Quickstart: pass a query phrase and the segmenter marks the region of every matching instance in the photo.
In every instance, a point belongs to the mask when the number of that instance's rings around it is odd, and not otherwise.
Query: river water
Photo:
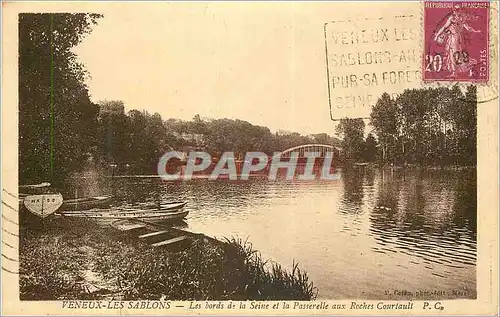
[[[318,299],[405,299],[409,297],[416,299],[476,298],[476,171],[424,171],[366,169],[343,171],[341,181],[269,181],[263,178],[240,181],[199,179],[181,182],[164,182],[156,178],[121,178],[113,181],[114,194],[130,202],[149,200],[159,196],[164,200],[187,200],[190,213],[186,221],[189,229],[219,238],[232,237],[247,239],[264,257],[290,268],[295,260],[318,289]]]

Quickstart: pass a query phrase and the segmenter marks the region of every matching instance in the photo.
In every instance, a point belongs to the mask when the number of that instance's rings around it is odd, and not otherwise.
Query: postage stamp
[[[428,81],[484,82],[489,80],[490,57],[489,52],[489,2],[485,1],[477,2],[468,2],[458,1],[454,2],[426,1],[424,12],[424,51],[422,65],[423,80]]]

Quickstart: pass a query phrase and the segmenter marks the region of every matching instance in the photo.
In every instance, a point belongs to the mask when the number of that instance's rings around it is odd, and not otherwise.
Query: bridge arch
[[[278,157],[289,157],[291,152],[297,152],[299,153],[299,157],[303,157],[305,152],[317,152],[321,153],[321,156],[323,156],[328,152],[334,152],[334,153],[338,154],[343,150],[340,148],[332,145],[324,144],[303,144],[305,145],[301,145],[289,148],[280,153],[273,156],[273,158]]]

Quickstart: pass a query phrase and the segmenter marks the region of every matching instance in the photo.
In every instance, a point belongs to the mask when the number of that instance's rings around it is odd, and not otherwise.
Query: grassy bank
[[[309,300],[315,298],[316,292],[306,273],[301,271],[295,263],[291,272],[285,270],[278,264],[266,262],[247,242],[233,239],[218,243],[198,241],[185,250],[178,252],[172,252],[162,248],[154,248],[128,234],[110,228],[102,227],[86,219],[50,219],[41,223],[24,222],[20,234],[20,294],[22,300],[91,299],[106,299],[110,298],[128,300],[149,299],[192,300],[258,300],[281,299]]]

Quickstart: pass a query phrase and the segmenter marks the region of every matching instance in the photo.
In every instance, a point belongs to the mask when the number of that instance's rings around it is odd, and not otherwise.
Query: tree
[[[336,132],[342,140],[341,146],[344,152],[344,158],[348,161],[358,161],[362,159],[364,150],[364,139],[363,135],[364,133],[365,125],[362,119],[358,119],[342,118],[336,128]]]
[[[89,33],[101,15],[81,13],[35,14],[19,14],[19,173],[20,183],[35,182],[50,180],[57,184],[65,181],[73,171],[80,170],[91,153],[96,140],[98,106],[91,102],[84,80],[87,75],[82,64],[78,63],[76,56],[70,49],[78,44]]]
[[[471,85],[467,87],[465,95],[465,101],[464,118],[463,122],[466,129],[466,135],[467,145],[463,152],[468,154],[467,155],[468,160],[465,163],[474,167],[477,163],[477,86]]]
[[[410,90],[405,90],[402,94],[397,97],[396,102],[398,108],[398,112],[401,124],[402,149],[404,147],[402,154],[405,162],[411,161],[423,165],[427,148],[426,149],[427,141],[429,139],[426,116],[428,109],[426,101],[426,97],[428,97],[428,90],[420,90],[412,89]]]
[[[98,156],[104,168],[108,169],[110,164],[117,164],[126,160],[129,153],[136,153],[135,150],[131,146],[131,139],[135,137],[130,132],[130,123],[124,111],[124,103],[121,101],[99,101],[100,111],[99,115],[98,142]]]
[[[455,85],[451,89],[447,87],[406,90],[393,101],[387,94],[383,94],[372,109],[371,118],[371,124],[378,137],[382,151],[382,162],[401,163],[415,163],[421,165],[440,164],[475,165],[476,160],[477,132],[477,87],[472,85],[466,88],[464,93],[459,86]]]
[[[373,107],[370,116],[370,124],[375,128],[381,147],[382,154],[381,156],[383,161],[390,161],[394,160],[399,126],[398,117],[398,111],[395,100],[392,99],[388,93],[384,93],[377,101]]]
[[[326,133],[321,133],[317,134],[312,134],[313,141],[316,143],[331,145],[340,145],[340,140],[337,139],[331,136]]]
[[[365,141],[364,152],[363,156],[364,160],[368,162],[372,162],[376,160],[377,152],[377,142],[375,138],[372,133],[369,133]]]

